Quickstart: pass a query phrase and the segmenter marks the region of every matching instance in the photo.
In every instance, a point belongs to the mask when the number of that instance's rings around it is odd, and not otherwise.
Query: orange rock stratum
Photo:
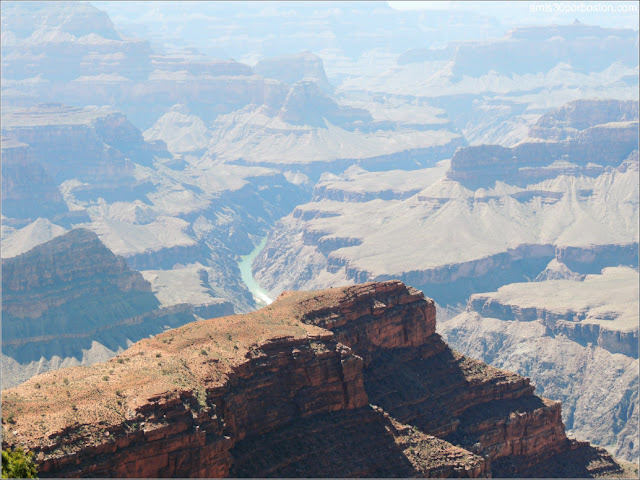
[[[285,292],[271,305],[253,313],[195,322],[139,342],[109,362],[48,372],[2,393],[2,446],[21,446],[35,452],[41,477],[109,476],[122,477],[348,477],[458,477],[559,475],[564,476],[624,476],[624,468],[603,450],[566,438],[559,403],[537,397],[528,379],[469,359],[449,349],[435,332],[435,303],[396,280],[311,292]]]

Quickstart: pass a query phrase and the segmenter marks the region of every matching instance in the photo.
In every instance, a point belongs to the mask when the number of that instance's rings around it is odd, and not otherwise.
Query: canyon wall
[[[314,292],[285,292],[271,305],[253,313],[196,322],[141,341],[112,360],[86,368],[71,368],[41,375],[3,394],[3,440],[6,446],[22,445],[34,451],[41,476],[200,477],[242,476],[309,477],[345,476],[468,477],[517,475],[550,465],[559,454],[567,457],[563,467],[555,469],[559,475],[572,471],[596,473],[578,452],[588,452],[597,462],[599,473],[622,475],[622,467],[603,451],[566,438],[559,403],[536,397],[528,379],[472,360],[451,351],[435,332],[435,306],[418,291],[396,280]]]
[[[564,422],[571,434],[607,448],[612,454],[631,461],[638,461],[637,433],[638,385],[638,272],[628,267],[605,268],[601,274],[591,274],[581,279],[569,278],[514,284],[502,287],[498,291],[472,295],[465,311],[441,323],[439,330],[451,345],[469,355],[499,368],[506,368],[533,378],[539,392],[552,399],[562,401]]]
[[[151,290],[151,286],[140,273],[130,268],[124,259],[113,254],[98,238],[95,233],[85,229],[74,229],[17,256],[3,259],[2,266],[2,327],[3,389],[15,385],[37,373],[69,363],[86,363],[114,355],[139,339],[194,320],[194,307],[187,304],[177,304],[165,309]],[[207,313],[230,313],[227,303],[210,308]]]

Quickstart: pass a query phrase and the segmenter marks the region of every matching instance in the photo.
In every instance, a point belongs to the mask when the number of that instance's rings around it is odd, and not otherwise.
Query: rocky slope
[[[438,167],[410,172],[379,173],[348,171],[336,178],[327,177],[316,186],[312,202],[296,207],[293,213],[281,220],[254,264],[254,275],[272,295],[289,288],[311,288],[395,277],[429,290],[440,305],[464,303],[473,292],[490,291],[502,285],[538,276],[552,259],[557,258],[578,274],[595,273],[608,266],[637,265],[637,219],[638,203],[637,156],[633,154],[620,165],[595,177],[560,175],[553,179],[521,187],[498,182],[494,188],[467,189],[460,183],[444,178],[443,169]]]
[[[227,297],[240,311],[253,308],[252,297],[243,285],[236,263],[238,255],[250,253],[254,243],[275,219],[287,213],[305,197],[304,188],[288,181],[285,175],[273,169],[196,163],[192,157],[173,156],[152,134],[150,142],[120,113],[106,107],[71,107],[60,105],[41,105],[36,107],[3,109],[3,155],[6,173],[3,177],[3,224],[11,228],[3,231],[3,241],[12,247],[3,256],[22,254],[26,249],[48,239],[41,228],[33,227],[44,217],[58,228],[83,227],[94,231],[111,251],[126,258],[129,265],[139,270],[156,270],[199,265],[207,267],[216,298]]]
[[[38,373],[54,368],[81,363],[85,364],[111,357],[139,339],[194,320],[193,306],[187,303],[162,305],[140,273],[129,268],[124,259],[115,255],[90,230],[74,229],[13,258],[4,258],[2,264],[2,356],[3,389],[15,385]],[[232,312],[228,303],[210,296],[206,313],[211,317]]]
[[[566,438],[560,416],[560,404],[535,396],[528,379],[484,365],[455,353],[435,333],[435,305],[416,290],[395,281],[314,292],[287,292],[271,305],[255,313],[193,323],[140,342],[107,363],[43,374],[2,395],[3,442],[7,446],[22,445],[35,452],[41,476],[118,476],[122,477],[207,476],[317,476],[444,476],[469,477],[532,474],[553,467],[556,474],[624,475],[623,467],[602,450]]]
[[[469,301],[467,311],[440,324],[440,331],[454,347],[473,357],[487,362],[499,368],[507,368],[534,378],[538,391],[551,398],[562,401],[565,423],[572,434],[606,447],[615,455],[634,461],[638,460],[637,432],[638,386],[638,272],[630,268],[608,268],[598,275],[589,275],[582,281],[560,279],[509,285],[501,288],[496,292],[473,295]]]

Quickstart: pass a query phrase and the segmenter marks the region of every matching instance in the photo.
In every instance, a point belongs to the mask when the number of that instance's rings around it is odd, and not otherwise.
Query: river
[[[265,246],[267,241],[267,237],[266,235],[250,254],[242,256],[238,265],[240,269],[242,280],[253,295],[259,305],[268,305],[273,302],[267,291],[263,289],[253,276],[252,271],[252,263],[255,258],[262,250]]]

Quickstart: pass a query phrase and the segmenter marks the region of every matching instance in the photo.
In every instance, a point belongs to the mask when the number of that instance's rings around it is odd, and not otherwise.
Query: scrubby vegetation
[[[2,478],[37,478],[37,468],[33,460],[33,455],[30,451],[26,453],[21,449],[18,448],[14,450],[2,450]]]

